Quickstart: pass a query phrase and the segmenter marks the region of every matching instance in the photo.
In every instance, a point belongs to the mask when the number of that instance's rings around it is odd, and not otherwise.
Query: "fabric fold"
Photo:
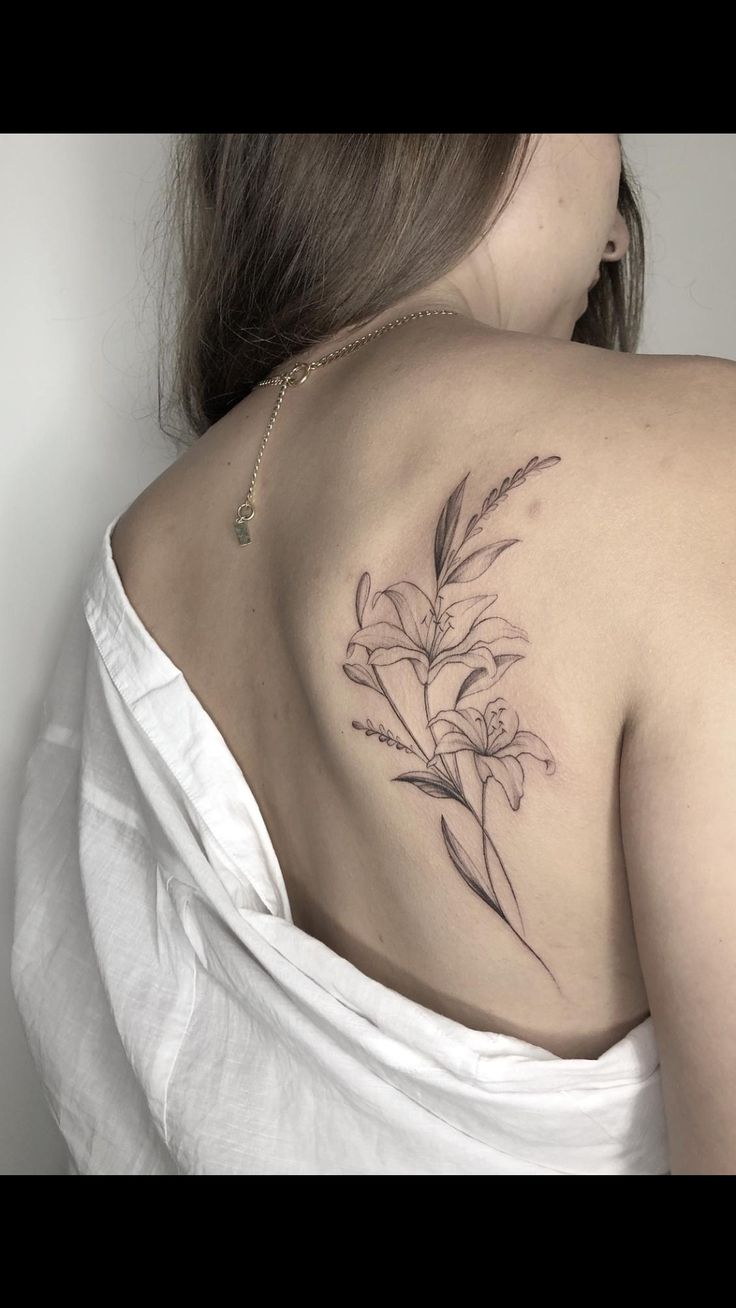
[[[78,1174],[418,1173],[427,1174],[656,1174],[669,1169],[657,1046],[650,1016],[597,1059],[566,1059],[514,1037],[469,1029],[380,984],[293,923],[283,875],[255,796],[217,727],[178,669],[146,630],[124,592],[109,543],[116,516],[95,550],[46,695],[44,723],[26,768],[17,847],[12,985],[36,1064]]]

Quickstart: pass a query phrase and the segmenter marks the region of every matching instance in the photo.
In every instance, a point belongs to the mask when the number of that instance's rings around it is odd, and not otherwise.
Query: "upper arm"
[[[720,390],[704,425],[693,429],[688,447],[675,437],[671,478],[663,488],[665,530],[652,523],[652,547],[644,568],[646,586],[637,619],[636,679],[623,742],[620,777],[622,833],[636,939],[661,1058],[661,1077],[673,1173],[736,1173],[736,748],[736,366],[716,359],[694,370],[695,391],[711,377]]]

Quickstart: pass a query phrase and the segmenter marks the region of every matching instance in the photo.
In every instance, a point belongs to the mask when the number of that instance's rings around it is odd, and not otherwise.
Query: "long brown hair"
[[[330,335],[365,323],[448,272],[481,241],[510,200],[532,145],[533,133],[433,133],[203,134],[173,136],[158,226],[164,229],[164,254],[159,303],[159,425],[176,443],[190,445],[284,360],[315,346]],[[573,341],[634,352],[638,344],[643,306],[644,234],[636,187],[623,156],[618,205],[630,232],[630,248],[623,260],[603,262],[586,311],[575,326]],[[164,413],[173,411],[184,417],[184,432],[164,427]]]

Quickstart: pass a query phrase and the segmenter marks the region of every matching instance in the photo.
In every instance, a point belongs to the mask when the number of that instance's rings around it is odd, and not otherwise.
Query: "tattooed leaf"
[[[355,603],[358,625],[362,627],[363,615],[370,588],[370,574],[366,571],[362,575],[358,584]]]
[[[518,543],[516,539],[510,539],[492,544],[474,552],[455,567],[446,579],[446,584],[475,580],[484,573],[501,553],[514,543]]]
[[[346,664],[343,664],[343,670],[348,677],[354,682],[374,689],[378,689],[372,674],[368,668],[359,664]]]
[[[441,816],[441,828],[447,851],[456,869],[469,887],[503,918],[504,916],[498,904],[485,889],[480,881],[479,875],[471,859],[457,838],[454,836],[444,818]]]
[[[436,798],[457,798],[457,793],[450,783],[437,773],[417,771],[400,775],[393,780],[408,782],[414,785],[424,793]]]
[[[495,656],[496,669],[498,674],[497,679],[514,663],[525,656],[520,653],[506,653]]]
[[[482,667],[477,667],[471,671],[462,683],[456,697],[456,703],[471,691],[471,688],[478,679],[487,675],[486,669]]]
[[[549,456],[538,462],[534,468],[535,472],[551,466],[561,461],[561,456]]]
[[[444,506],[439,518],[436,529],[434,545],[434,552],[436,575],[439,578],[452,544],[460,513],[465,484],[468,474],[466,475],[450,495]]]

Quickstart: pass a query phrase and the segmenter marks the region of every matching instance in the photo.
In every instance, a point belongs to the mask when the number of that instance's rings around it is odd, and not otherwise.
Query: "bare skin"
[[[462,318],[431,318],[392,330],[287,392],[260,466],[251,545],[238,546],[231,527],[278,391],[258,388],[144,491],[122,517],[112,539],[115,560],[131,603],[220,729],[262,809],[286,882],[295,923],[378,981],[470,1027],[518,1036],[566,1058],[596,1058],[646,1017],[660,972],[645,977],[656,927],[649,880],[636,878],[642,922],[634,924],[623,839],[637,868],[654,809],[638,814],[640,747],[654,702],[671,682],[663,671],[671,641],[673,677],[684,695],[704,642],[698,580],[725,551],[736,557],[731,524],[736,465],[723,392],[735,396],[734,366],[714,359],[626,355],[490,327]],[[440,832],[440,814],[452,825],[458,806],[392,780],[422,763],[351,726],[369,717],[413,744],[388,701],[343,674],[347,643],[356,630],[355,585],[366,570],[376,590],[408,577],[429,591],[434,527],[450,492],[467,473],[465,519],[492,489],[533,458],[554,455],[560,462],[515,490],[495,514],[488,540],[515,538],[479,585],[499,595],[493,610],[528,633],[523,655],[492,689],[549,748],[555,769],[524,757],[524,795],[516,810],[495,780],[486,793],[488,821],[522,907],[525,938],[559,982],[454,870]],[[688,593],[692,627],[681,631],[682,585]],[[636,933],[647,937],[643,967]],[[662,998],[662,1032],[671,1018]],[[621,788],[628,805],[622,830]],[[657,819],[671,828],[673,811]]]

